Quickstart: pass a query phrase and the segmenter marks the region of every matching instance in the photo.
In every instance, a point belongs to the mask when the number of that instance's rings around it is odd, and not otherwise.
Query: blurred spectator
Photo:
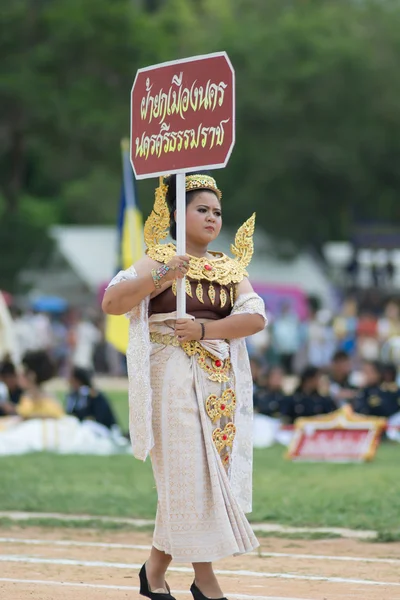
[[[23,357],[24,383],[25,390],[17,407],[17,412],[23,419],[44,418],[61,418],[65,414],[59,402],[42,389],[42,384],[52,378],[54,374],[54,366],[47,353],[43,351],[29,352]]]
[[[357,329],[358,347],[358,352],[361,359],[368,361],[373,361],[378,359],[379,355],[378,326],[377,318],[375,316],[370,310],[364,310],[359,317]]]
[[[265,367],[264,363],[261,357],[255,355],[250,357],[250,366],[253,382],[253,389],[256,389],[260,383],[261,376]]]
[[[397,302],[391,300],[386,304],[383,315],[378,321],[377,327],[378,329],[378,337],[380,342],[383,343],[393,337],[400,335],[400,315],[399,306]]]
[[[72,365],[93,372],[94,368],[94,354],[96,345],[101,341],[101,333],[93,322],[93,320],[86,315],[80,317],[76,315],[74,320],[76,321],[72,326],[70,334],[70,338],[72,347]]]
[[[357,325],[358,321],[357,314],[358,309],[356,300],[349,298],[344,301],[342,309],[339,313],[333,320],[333,330],[337,343],[338,350],[342,350],[351,354],[355,353],[356,347],[356,343]]]
[[[95,389],[92,382],[90,374],[85,370],[76,366],[73,370],[69,380],[70,386],[70,391],[66,399],[66,410],[67,414],[75,416],[81,421],[89,419],[98,423],[109,429],[113,428],[117,423],[109,401],[103,393]]]
[[[356,288],[358,283],[359,268],[359,264],[357,256],[357,252],[354,248],[353,254],[350,260],[346,266],[345,270],[349,287],[353,287]]]
[[[300,321],[296,314],[292,311],[289,303],[285,302],[281,306],[280,313],[273,322],[272,327],[273,344],[278,356],[281,365],[288,374],[293,373],[293,360],[300,347],[301,340],[300,333]]]
[[[336,403],[339,406],[354,399],[357,393],[356,387],[350,383],[349,379],[351,371],[351,361],[349,356],[346,352],[339,350],[334,355],[332,359],[329,376],[329,393]]]
[[[56,370],[58,374],[66,375],[68,367],[69,348],[68,341],[68,326],[65,319],[65,316],[61,315],[62,316],[54,316],[51,322],[52,338],[52,344],[51,357],[55,364]]]
[[[261,381],[254,394],[254,409],[259,413],[274,418],[281,418],[284,410],[285,402],[285,395],[283,391],[283,384],[284,372],[282,368],[278,366],[275,366],[270,368],[265,377],[265,381]]]
[[[397,369],[396,365],[389,363],[385,364],[383,364],[382,369],[382,383],[387,384],[396,384],[397,386]]]
[[[331,315],[329,311],[325,310],[318,310],[313,314],[311,319],[308,324],[307,333],[307,365],[314,366],[320,368],[324,368],[328,366],[331,360],[332,355],[335,349],[335,341],[331,321]]]
[[[383,382],[383,376],[384,370],[381,364],[375,361],[366,361],[363,366],[364,384],[364,388],[360,391],[355,400],[354,405],[355,412],[362,414],[388,418],[397,413],[400,409],[400,391],[396,383]]]
[[[301,376],[300,383],[294,394],[288,397],[284,411],[284,420],[292,424],[298,417],[307,417],[330,413],[337,409],[334,401],[329,396],[325,396],[320,393],[321,383],[321,373],[319,369],[310,365],[303,372]]]
[[[10,401],[7,387],[4,383],[0,381],[0,417],[2,417],[16,414],[15,405]]]
[[[396,269],[394,263],[389,257],[386,264],[386,285],[390,287],[394,286],[393,285],[393,282],[395,278],[396,273]]]
[[[23,392],[23,388],[21,387],[19,378],[14,364],[9,361],[4,361],[0,366],[0,381],[4,383],[7,388],[9,400],[14,404],[18,404],[20,400],[21,396]]]

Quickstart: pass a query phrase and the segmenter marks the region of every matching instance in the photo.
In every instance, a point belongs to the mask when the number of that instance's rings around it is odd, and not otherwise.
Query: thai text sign
[[[235,122],[234,71],[226,53],[222,52],[148,67],[138,71],[132,88],[131,99],[131,162],[137,179],[200,169],[208,169],[224,167],[228,160],[235,142]]]
[[[349,407],[344,407],[336,412],[318,417],[302,418],[296,421],[295,433],[288,450],[287,457],[293,460],[304,461],[352,462],[372,460],[375,455],[381,434],[385,427],[385,419],[354,414]]]

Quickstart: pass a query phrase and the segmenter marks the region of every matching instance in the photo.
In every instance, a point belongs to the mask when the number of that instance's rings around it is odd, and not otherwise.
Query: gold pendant
[[[219,428],[215,429],[212,435],[214,443],[219,453],[226,447],[232,447],[236,433],[236,428],[233,422],[229,422],[224,429]]]
[[[210,283],[209,286],[208,291],[208,295],[212,304],[214,305],[215,301],[215,289],[212,283]]]
[[[214,423],[222,417],[232,417],[235,411],[236,403],[236,396],[234,390],[228,387],[222,394],[220,398],[215,394],[210,395],[206,400],[206,409],[207,413],[210,418]]]
[[[222,309],[225,305],[227,300],[227,296],[226,292],[224,288],[221,288],[220,291],[220,305]]]
[[[172,284],[172,291],[175,297],[177,294],[177,284],[175,279]]]
[[[192,298],[193,296],[192,294],[191,283],[189,279],[185,278],[185,284],[186,294],[190,297]]]
[[[232,285],[230,287],[230,297],[231,305],[233,308],[234,304],[234,289]]]
[[[200,281],[197,285],[196,290],[196,295],[199,301],[204,304],[203,295],[203,287]]]

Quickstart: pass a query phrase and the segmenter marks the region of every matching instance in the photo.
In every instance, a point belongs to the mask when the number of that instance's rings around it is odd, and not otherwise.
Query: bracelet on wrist
[[[166,265],[161,265],[159,268],[151,270],[151,275],[153,279],[154,285],[156,289],[160,289],[162,287],[162,283],[161,280],[163,279],[170,269],[170,267]]]

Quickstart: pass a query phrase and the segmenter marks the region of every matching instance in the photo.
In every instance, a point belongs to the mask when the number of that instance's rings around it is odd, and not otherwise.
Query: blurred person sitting
[[[363,365],[363,369],[364,386],[354,400],[354,409],[356,413],[372,416],[388,418],[400,411],[400,392],[399,388],[395,382],[387,381],[387,373],[385,382],[383,378],[384,370],[383,365],[376,361],[365,361]]]
[[[109,401],[103,393],[95,389],[88,371],[79,367],[74,367],[69,380],[70,390],[66,399],[66,413],[74,416],[81,421],[90,420],[100,424],[109,429],[118,425]]]
[[[19,403],[24,390],[23,389],[20,384],[20,380],[15,366],[11,361],[7,360],[0,365],[0,381],[4,383],[7,388],[9,400],[15,405]]]
[[[351,366],[351,362],[349,354],[343,350],[339,350],[333,355],[329,374],[329,394],[334,399],[338,406],[342,406],[345,403],[352,401],[356,397],[358,389],[350,383]]]
[[[23,393],[17,406],[17,414],[24,419],[49,418],[60,418],[65,416],[64,410],[58,401],[47,393],[42,386],[45,382],[50,380],[54,375],[54,366],[48,355],[45,351],[34,351],[26,354],[23,358],[23,379],[25,391]]]
[[[322,383],[322,375],[319,369],[313,366],[309,366],[304,369],[301,375],[299,386],[294,393],[286,398],[285,404],[282,409],[284,421],[292,424],[298,417],[309,417],[323,414],[327,414],[337,410],[337,406],[331,397],[320,394],[320,390]]]
[[[266,374],[264,381],[261,380],[259,385],[254,393],[254,407],[255,411],[266,416],[279,419],[282,417],[283,411],[285,405],[286,399],[283,389],[284,370],[279,366],[272,366]]]

